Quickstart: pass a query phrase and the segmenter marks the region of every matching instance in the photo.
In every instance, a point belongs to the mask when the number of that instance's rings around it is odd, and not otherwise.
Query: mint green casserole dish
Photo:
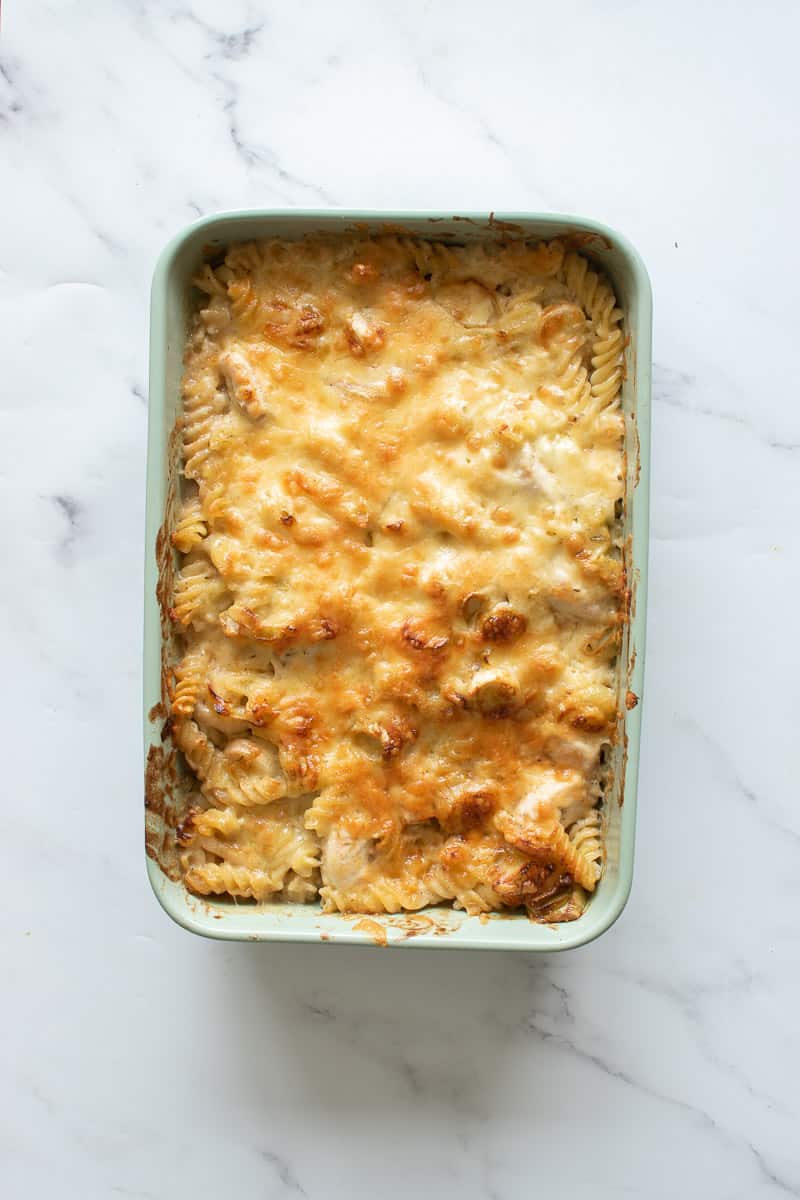
[[[186,930],[219,939],[553,952],[584,945],[607,930],[625,907],[632,881],[646,617],[652,306],[648,274],[636,250],[615,231],[589,219],[549,214],[436,214],[251,210],[207,216],[189,225],[166,246],[157,263],[152,283],[144,621],[144,732],[147,871],[154,891],[165,911]],[[565,237],[609,277],[625,315],[626,373],[621,396],[626,419],[627,482],[624,529],[631,612],[619,661],[620,729],[614,753],[612,790],[606,801],[606,859],[603,875],[583,914],[573,922],[549,925],[533,923],[525,914],[492,914],[481,919],[445,907],[395,915],[353,916],[320,913],[319,906],[241,902],[192,896],[178,881],[175,829],[181,818],[183,799],[182,770],[170,741],[164,678],[173,659],[165,599],[174,558],[164,527],[178,490],[179,455],[175,427],[178,416],[183,349],[192,305],[190,278],[201,262],[231,242],[266,237],[297,239],[314,232],[355,232],[401,230],[418,236],[460,243],[502,235],[536,241]]]

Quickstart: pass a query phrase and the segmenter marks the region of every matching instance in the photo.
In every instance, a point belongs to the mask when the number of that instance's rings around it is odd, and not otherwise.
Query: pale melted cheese
[[[186,881],[195,891],[308,900],[320,891],[325,908],[389,912],[450,899],[471,911],[526,904],[531,914],[579,913],[578,887],[593,888],[601,858],[596,810],[601,749],[614,737],[618,688],[613,666],[622,618],[623,569],[614,535],[615,507],[623,495],[620,316],[607,285],[562,246],[485,245],[457,248],[388,237],[240,245],[196,281],[207,294],[187,348],[184,387],[185,506],[173,540],[184,555],[172,612],[183,628],[187,656],[175,671],[175,738],[197,776],[201,794],[182,831]]]

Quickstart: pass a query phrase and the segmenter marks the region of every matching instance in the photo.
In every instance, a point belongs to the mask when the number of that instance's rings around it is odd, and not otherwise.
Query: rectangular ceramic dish
[[[584,945],[608,929],[625,906],[632,878],[644,652],[647,561],[651,358],[651,292],[647,273],[636,251],[615,231],[583,218],[540,214],[464,215],[353,212],[253,211],[207,216],[190,225],[166,246],[157,264],[152,285],[145,584],[144,681],[147,869],[155,894],[170,917],[190,931],[220,939],[403,945],[440,948],[554,951]],[[609,803],[604,874],[583,915],[574,922],[547,926],[533,923],[524,915],[493,914],[483,919],[449,909],[368,918],[319,913],[318,906],[246,903],[194,897],[169,875],[177,875],[173,831],[181,812],[181,775],[168,736],[162,739],[166,709],[161,666],[170,662],[170,626],[163,618],[157,592],[164,588],[173,565],[168,539],[159,533],[176,494],[179,454],[173,431],[178,413],[182,355],[192,301],[189,279],[202,260],[231,242],[264,237],[300,238],[311,232],[353,231],[357,226],[360,232],[393,229],[443,241],[462,242],[499,235],[537,240],[563,236],[607,273],[625,314],[626,374],[622,395],[627,435],[627,503],[624,517],[632,616],[623,647],[620,707],[625,714],[623,733],[616,748],[615,787]]]

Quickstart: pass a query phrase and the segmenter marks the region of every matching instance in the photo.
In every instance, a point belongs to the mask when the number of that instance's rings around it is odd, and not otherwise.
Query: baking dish
[[[252,210],[208,216],[191,224],[167,245],[157,263],[152,284],[145,580],[144,678],[145,791],[147,870],[156,896],[171,918],[190,931],[220,939],[394,945],[443,948],[557,951],[586,944],[609,928],[625,906],[632,880],[645,635],[648,517],[651,345],[651,293],[647,273],[636,251],[616,232],[590,220],[570,216],[529,214],[437,214]],[[181,774],[165,723],[164,669],[171,660],[170,630],[162,597],[174,562],[163,524],[177,493],[178,451],[174,430],[178,411],[183,349],[191,305],[190,278],[200,262],[231,242],[264,237],[299,238],[311,232],[398,231],[450,242],[465,242],[499,235],[539,240],[562,236],[605,271],[626,314],[626,376],[621,397],[626,417],[627,500],[624,521],[631,614],[622,649],[620,706],[624,716],[614,761],[614,791],[607,802],[606,863],[603,876],[584,913],[575,922],[553,925],[534,924],[525,915],[500,913],[474,918],[447,908],[392,915],[321,914],[317,906],[239,902],[194,897],[175,879],[174,828],[182,812]]]

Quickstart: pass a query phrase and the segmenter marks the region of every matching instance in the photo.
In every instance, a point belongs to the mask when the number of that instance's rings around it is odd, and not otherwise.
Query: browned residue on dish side
[[[623,545],[625,596],[623,615],[628,641],[628,659],[626,677],[625,712],[620,713],[619,724],[622,731],[622,744],[618,777],[619,781],[618,802],[620,809],[624,804],[628,751],[628,739],[625,721],[626,712],[637,706],[639,698],[630,687],[636,659],[636,649],[630,645],[632,623],[635,613],[639,576],[639,572],[633,562],[633,536],[630,532]],[[625,481],[625,511],[629,512],[633,493],[640,481],[641,459],[636,410],[630,414],[630,435],[625,439],[623,472]],[[636,379],[636,349],[628,333],[625,342],[624,371],[623,377],[626,381],[629,377],[628,366],[631,362],[631,373]],[[629,446],[632,441],[634,456],[633,472],[629,472]],[[602,238],[610,250],[611,242]]]
[[[641,452],[640,441],[637,422],[633,421],[633,432],[635,456],[635,462],[633,484],[634,489],[638,486],[641,474]]]
[[[503,234],[524,235],[525,231],[523,227],[514,223],[505,221],[496,217],[494,212],[490,212],[488,220],[488,225],[490,229],[496,230]],[[455,217],[454,220],[465,219]]]
[[[624,804],[626,777],[628,758],[628,738],[626,729],[623,734],[623,741],[621,761],[619,773],[619,791],[618,804],[621,809]]]
[[[145,772],[145,809],[163,815],[163,799],[164,795],[161,781],[160,760],[163,756],[163,750],[158,746],[154,745],[149,748],[148,753]]]
[[[146,853],[170,879],[178,880],[181,876],[176,832],[186,813],[188,786],[179,768],[177,752],[172,742],[171,695],[173,684],[172,663],[175,659],[173,624],[169,616],[175,569],[175,555],[170,538],[176,501],[176,483],[181,434],[179,421],[173,429],[168,440],[167,454],[169,477],[165,508],[165,519],[157,534],[155,549],[157,569],[156,598],[159,606],[161,635],[160,701],[151,708],[148,715],[152,723],[161,722],[160,744],[149,748],[145,774],[145,837]]]
[[[622,624],[629,626],[635,611],[635,595],[638,578],[638,572],[636,566],[632,567],[632,534],[629,534],[624,543],[623,548],[624,578],[624,587],[622,613]]]
[[[635,615],[639,575],[638,568],[634,567],[631,573],[631,580],[629,592],[630,592],[627,607],[627,620],[630,625]],[[629,666],[629,677],[632,670]]]
[[[176,799],[178,784],[174,750],[166,750],[162,745],[152,745],[148,752],[145,774],[145,852],[171,880],[179,880],[181,873],[178,859],[175,833],[182,805]]]
[[[169,610],[174,578],[174,552],[170,543],[169,520],[165,520],[158,532],[156,543],[156,558],[158,569],[156,596],[159,607],[161,626],[161,640],[160,705],[166,715],[170,709],[170,685],[171,681],[170,658],[170,649],[173,639],[172,623],[169,617]],[[174,504],[174,490],[171,485],[167,500],[168,513]]]
[[[631,678],[634,669],[637,656],[637,651],[635,647],[631,653],[629,665],[629,678]]]
[[[613,246],[611,240],[600,232],[588,231],[575,231],[558,235],[558,239],[567,249],[579,251],[598,243],[610,250]]]
[[[170,540],[170,534],[167,520],[160,527],[157,535],[155,548],[158,573],[156,592],[162,624],[162,632],[166,633],[170,631],[171,626],[168,614],[169,604],[169,591],[172,580],[173,552]],[[172,497],[168,495],[168,505]]]
[[[352,928],[366,933],[370,938],[374,944],[382,947],[387,945],[388,937],[386,929],[378,922],[370,918],[366,917],[358,921]]]
[[[224,245],[217,243],[206,243],[201,248],[200,255],[203,262],[213,263],[215,259],[219,259],[221,254],[224,254]]]
[[[391,939],[393,943],[412,939],[424,934],[432,934],[436,936],[446,935],[454,931],[452,923],[445,919],[437,919],[435,914],[416,912],[410,912],[388,916],[383,924],[368,917],[361,917],[353,927],[369,934],[376,944],[383,945],[388,944],[388,931],[398,934]]]
[[[411,913],[399,925],[405,938],[411,938],[423,933],[433,932],[437,926],[433,918],[423,913]]]
[[[435,936],[442,936],[453,932],[453,925],[447,920],[443,918],[437,920],[436,916],[425,913],[409,913],[391,920],[392,928],[400,930],[400,937],[396,940],[409,940],[423,934],[431,934]]]

